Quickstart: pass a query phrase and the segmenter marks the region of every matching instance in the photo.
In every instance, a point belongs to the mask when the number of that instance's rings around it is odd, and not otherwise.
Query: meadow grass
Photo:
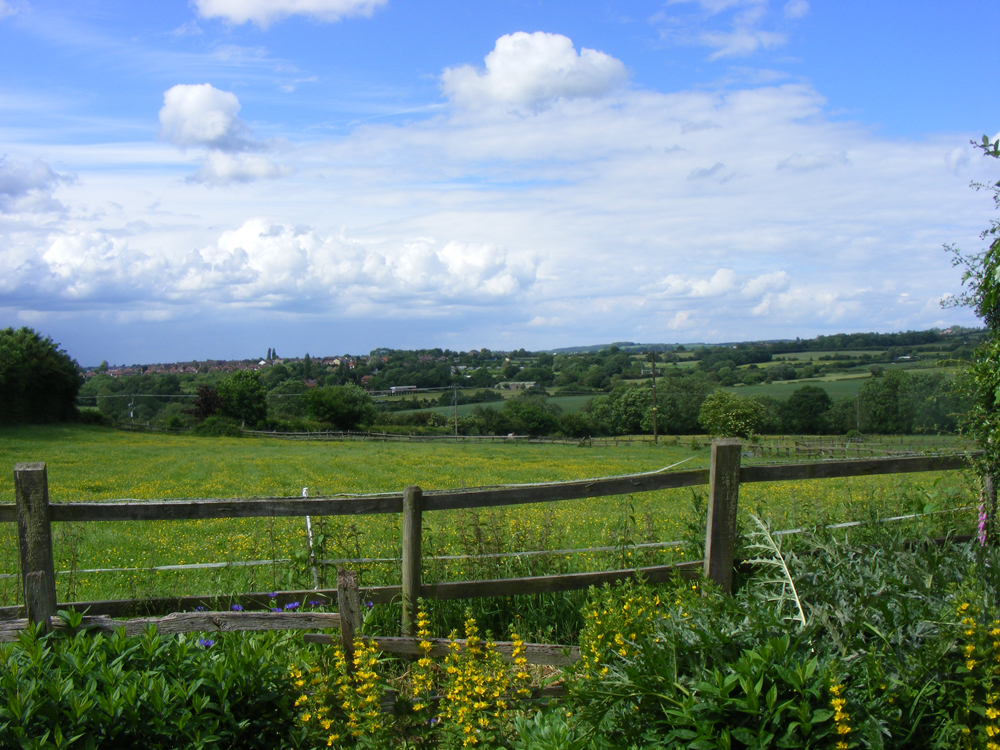
[[[273,439],[202,438],[159,434],[135,434],[77,425],[0,429],[0,496],[1,502],[13,502],[13,464],[22,461],[46,461],[52,501],[210,497],[300,496],[303,486],[313,495],[396,491],[415,483],[427,490],[574,479],[651,471],[685,460],[684,469],[708,466],[708,448],[692,449],[689,443],[584,448],[564,445],[331,442],[291,442]],[[425,581],[499,577],[627,567],[689,559],[696,552],[679,544],[665,549],[629,549],[635,543],[676,541],[692,536],[703,519],[693,508],[700,488],[473,511],[428,512],[424,514],[423,556],[468,555],[608,546],[612,551],[478,560],[425,561]],[[119,573],[75,573],[58,575],[59,599],[132,598],[160,595],[232,593],[308,586],[308,576],[292,565],[243,567],[181,571],[149,571],[152,566],[291,558],[306,547],[305,523],[299,518],[54,524],[54,550],[57,571],[77,571],[95,568],[129,568]],[[741,511],[762,514],[777,529],[959,507],[974,502],[970,479],[958,472],[746,485],[741,490]],[[399,554],[399,517],[382,515],[313,519],[320,558],[396,558]],[[18,599],[16,539],[13,523],[0,525],[0,574],[0,604],[11,604]],[[914,528],[914,534],[972,529],[974,511],[936,516]],[[356,563],[366,585],[399,583],[398,562]]]

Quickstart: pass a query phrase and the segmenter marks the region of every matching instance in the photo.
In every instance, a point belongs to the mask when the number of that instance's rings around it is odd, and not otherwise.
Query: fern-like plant
[[[802,603],[787,564],[786,557],[782,552],[780,538],[775,538],[767,523],[754,514],[749,514],[756,528],[750,531],[746,549],[757,551],[757,555],[748,561],[752,565],[759,566],[766,571],[763,580],[759,581],[765,599],[776,603],[780,614],[789,602],[794,602],[797,613],[783,618],[790,621],[798,621],[802,627],[806,627],[806,618]]]

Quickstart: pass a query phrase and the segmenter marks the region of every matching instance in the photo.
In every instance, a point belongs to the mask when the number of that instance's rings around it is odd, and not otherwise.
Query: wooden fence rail
[[[192,607],[225,605],[227,597],[178,597],[124,601],[57,603],[51,541],[51,522],[196,520],[214,518],[344,515],[397,513],[402,515],[401,585],[360,588],[360,596],[372,603],[400,602],[403,635],[412,635],[417,598],[451,599],[563,592],[639,576],[655,583],[676,576],[687,578],[707,577],[728,592],[731,588],[739,489],[741,483],[785,481],[965,469],[974,454],[883,458],[774,465],[741,466],[741,444],[735,440],[717,440],[713,441],[710,468],[684,471],[663,471],[588,480],[427,492],[413,485],[400,494],[298,498],[127,500],[104,502],[49,502],[45,463],[15,465],[16,503],[0,505],[0,522],[18,523],[24,607],[0,607],[0,621],[21,617],[49,628],[57,609],[88,610],[89,616],[150,617]],[[425,512],[605,497],[709,484],[705,560],[698,562],[634,569],[493,580],[428,583],[422,580],[422,520]],[[338,602],[343,614],[350,585],[338,578],[338,590],[284,592],[274,599],[265,594],[240,595],[239,602],[266,608],[292,601]],[[995,494],[987,492],[990,524],[996,519]],[[256,614],[273,623],[279,629],[278,613]],[[351,629],[360,625],[359,616],[350,612]]]

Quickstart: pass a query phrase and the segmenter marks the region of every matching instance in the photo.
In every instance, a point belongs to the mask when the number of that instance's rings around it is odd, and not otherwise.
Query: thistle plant
[[[799,622],[802,627],[806,626],[807,622],[805,613],[785,556],[781,548],[781,541],[772,534],[769,525],[756,515],[751,513],[751,518],[756,528],[749,531],[749,541],[745,548],[749,550],[757,550],[759,554],[747,562],[762,567],[770,572],[757,581],[763,591],[764,599],[776,603],[779,613],[790,603],[795,604],[795,613],[782,619]]]

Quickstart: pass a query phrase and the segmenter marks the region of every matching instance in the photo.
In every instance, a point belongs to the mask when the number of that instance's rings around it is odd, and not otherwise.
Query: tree
[[[757,433],[765,415],[764,407],[751,398],[737,395],[720,389],[708,396],[702,404],[699,414],[699,420],[703,428],[710,434],[718,436],[747,438]]]
[[[223,407],[223,402],[216,388],[206,385],[202,385],[197,388],[197,396],[193,407],[190,411],[198,421],[202,421],[216,414]]]
[[[828,428],[826,416],[833,402],[826,390],[820,387],[807,385],[797,389],[790,395],[786,403],[785,412],[787,430],[794,433],[815,435],[825,433]]]
[[[218,384],[217,390],[222,402],[219,414],[241,422],[252,429],[262,425],[266,420],[266,390],[260,383],[257,374],[250,370],[238,370]]]
[[[983,451],[980,467],[985,473],[996,475],[1000,470],[1000,221],[992,220],[989,227],[981,233],[981,239],[990,241],[988,248],[981,253],[966,255],[953,245],[946,245],[946,250],[953,254],[953,266],[964,268],[962,282],[967,290],[960,295],[944,302],[945,306],[969,306],[987,324],[988,332],[986,340],[975,349],[969,369],[962,377],[961,386],[972,401],[972,406],[962,419],[962,425],[965,431],[973,436]],[[992,141],[983,135],[982,143],[975,145],[989,157],[1000,158],[1000,137]],[[987,189],[992,192],[995,205],[1000,209],[1000,180],[993,185],[973,184],[975,190]]]
[[[341,430],[350,430],[373,423],[377,416],[377,410],[370,396],[362,389],[354,385],[313,388],[306,396],[307,409],[311,417]]]
[[[861,411],[863,432],[881,434],[908,434],[912,432],[914,406],[911,390],[911,377],[904,370],[888,369],[877,375],[873,373],[872,377],[865,380],[858,393]]]
[[[82,384],[78,365],[70,356],[48,337],[44,337],[29,327],[17,329],[9,328],[0,330],[0,423],[67,421],[76,416],[76,398]]]

